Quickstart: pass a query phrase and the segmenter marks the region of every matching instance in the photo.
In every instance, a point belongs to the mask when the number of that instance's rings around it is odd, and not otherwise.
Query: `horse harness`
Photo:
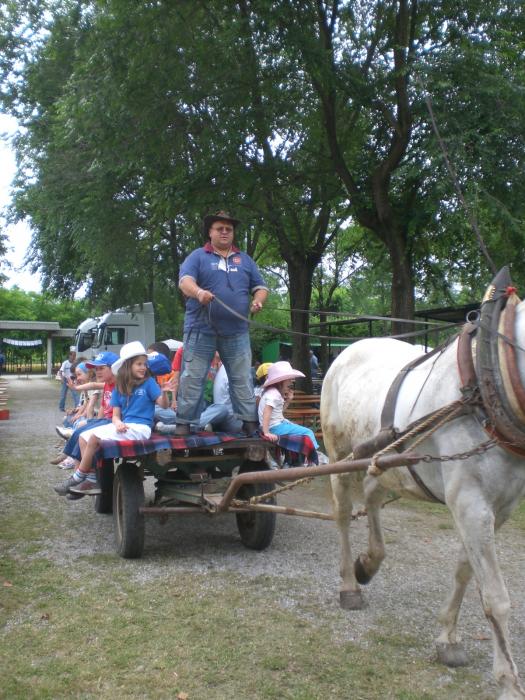
[[[371,456],[377,457],[377,453],[394,449],[402,451],[404,442],[418,433],[427,436],[446,422],[468,413],[474,415],[488,434],[503,448],[520,456],[525,456],[525,388],[521,382],[517,365],[515,335],[516,308],[520,300],[511,282],[508,268],[504,267],[496,276],[486,292],[482,302],[479,319],[466,323],[458,336],[454,336],[428,354],[418,357],[401,369],[389,388],[381,414],[381,429],[376,436],[356,446],[353,452],[354,459]],[[394,429],[394,416],[398,393],[408,373],[434,355],[442,352],[458,337],[457,362],[461,385],[462,399],[415,421],[402,431]],[[429,499],[443,503],[427,486],[411,464],[407,466],[412,478]]]

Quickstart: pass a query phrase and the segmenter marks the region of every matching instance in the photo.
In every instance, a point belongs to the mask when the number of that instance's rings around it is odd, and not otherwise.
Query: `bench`
[[[300,425],[310,428],[314,433],[318,440],[322,440],[322,434],[320,422],[320,396],[315,394],[311,395],[298,393],[295,393],[294,397],[284,412],[284,416],[289,420]]]

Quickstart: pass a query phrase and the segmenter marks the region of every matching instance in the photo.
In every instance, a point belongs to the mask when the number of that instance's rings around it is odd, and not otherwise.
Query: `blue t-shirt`
[[[153,378],[149,377],[145,382],[134,388],[130,396],[123,395],[116,388],[113,390],[110,403],[114,407],[119,407],[121,410],[121,418],[123,422],[130,423],[144,424],[152,427],[153,425],[155,402],[162,392],[158,384]]]
[[[257,266],[250,256],[234,247],[227,260],[213,251],[211,244],[207,243],[204,247],[193,251],[184,261],[180,270],[179,280],[187,276],[191,277],[201,288],[212,292],[226,304],[244,317],[248,317],[251,296],[255,290],[267,288]],[[206,306],[201,305],[197,299],[189,298],[186,302],[186,309],[184,325],[184,332],[194,329],[210,334],[231,335],[247,332],[248,328],[247,322],[235,316],[215,300]]]

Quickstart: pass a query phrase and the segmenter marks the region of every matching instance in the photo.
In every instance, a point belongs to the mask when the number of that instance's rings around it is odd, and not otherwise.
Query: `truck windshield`
[[[121,327],[110,327],[105,325],[98,328],[95,340],[93,342],[93,347],[96,348],[103,346],[114,346],[123,345],[125,341],[125,328]]]
[[[92,347],[93,341],[93,333],[85,333],[77,331],[76,336],[76,344],[78,352],[83,352],[87,350]]]
[[[105,327],[105,325],[97,328],[93,339],[92,346],[94,348],[99,348],[103,343]]]

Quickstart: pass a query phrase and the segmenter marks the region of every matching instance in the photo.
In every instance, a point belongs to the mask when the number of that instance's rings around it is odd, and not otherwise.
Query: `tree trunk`
[[[406,238],[402,235],[389,235],[388,246],[392,271],[392,285],[391,312],[392,318],[405,319],[410,320],[414,318],[415,300],[414,283],[410,258],[406,244]],[[413,323],[405,323],[398,321],[392,321],[391,334],[394,335],[412,332],[415,328]],[[411,338],[406,339],[411,342]]]
[[[313,273],[314,268],[303,259],[298,264],[288,261],[288,268],[290,289],[291,321],[292,331],[309,334],[309,314],[299,310],[309,310],[311,298]],[[313,393],[309,353],[310,345],[308,336],[292,335],[292,358],[291,363],[294,369],[298,369],[306,375],[304,379],[299,379],[296,385],[307,393]]]

